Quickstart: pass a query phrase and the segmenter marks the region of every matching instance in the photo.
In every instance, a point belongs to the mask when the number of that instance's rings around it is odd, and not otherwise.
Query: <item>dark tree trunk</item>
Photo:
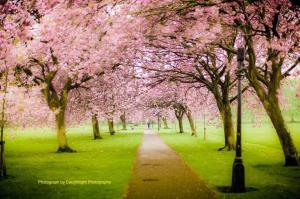
[[[108,124],[109,130],[110,135],[114,135],[115,134],[114,125],[113,118],[109,118],[108,120]]]
[[[231,108],[229,104],[228,103],[225,107],[224,112],[222,117],[224,130],[225,145],[224,148],[222,148],[219,150],[226,149],[230,151],[235,149],[235,144],[236,144],[234,128],[233,129],[232,115]]]
[[[97,120],[97,116],[96,114],[92,116],[92,120],[93,132],[94,139],[102,139],[101,135],[100,134],[99,127],[98,118]]]
[[[251,37],[246,39],[246,43],[248,48],[247,52],[248,56],[248,70],[246,74],[251,86],[253,87],[256,93],[268,115],[275,129],[281,144],[282,149],[285,157],[285,166],[300,166],[300,163],[297,150],[293,142],[292,138],[284,120],[281,111],[278,98],[278,91],[280,87],[281,82],[284,77],[282,75],[282,67],[284,59],[278,56],[272,49],[268,48],[268,54],[269,58],[272,63],[270,74],[270,78],[266,78],[262,79],[261,75],[257,69],[256,64],[256,56],[253,41]],[[252,32],[248,29],[244,29],[247,31]]]
[[[4,152],[5,148],[4,134],[5,120],[5,115],[6,99],[6,95],[8,83],[8,70],[5,70],[5,77],[4,90],[4,95],[2,99],[2,106],[1,119],[0,123],[1,122],[0,143],[0,179],[3,178],[5,178],[7,176],[7,172],[6,168]]]
[[[162,119],[163,120],[164,128],[164,129],[168,129],[168,127],[169,129],[167,120],[164,116]]]
[[[4,143],[6,142],[2,141],[1,141],[0,145],[1,144],[0,148],[1,146],[0,151],[1,149],[0,160],[0,179],[6,177],[7,175],[6,167],[5,163],[4,154]]]
[[[186,113],[186,115],[188,119],[192,133],[191,135],[194,136],[196,136],[196,130],[193,119],[192,114],[190,110],[187,110]]]
[[[236,140],[235,139],[235,132],[233,127],[232,116],[231,108],[230,103],[228,100],[225,100],[217,102],[218,104],[219,111],[221,115],[222,123],[223,121],[224,135],[224,139],[225,143],[224,147],[218,149],[219,151],[224,149],[229,151],[235,149]]]
[[[266,99],[263,104],[263,105],[266,110],[267,113],[270,118],[273,125],[276,130],[278,137],[280,141],[281,145],[285,158],[285,166],[299,166],[300,164],[300,163],[297,151],[292,139],[292,138],[288,129],[282,115],[277,98],[277,96],[273,96],[267,101]]]
[[[225,149],[226,150],[230,151],[235,149],[235,143],[236,145],[235,136],[235,132],[233,126],[231,109],[229,100],[226,98],[227,94],[224,94],[224,91],[223,93],[223,99],[215,96],[215,100],[216,98],[218,108],[220,113],[223,124],[224,132],[224,140],[225,144],[224,147],[219,148],[218,150],[220,151]]]
[[[120,118],[122,125],[122,130],[127,130],[126,117],[125,111],[120,117]]]
[[[179,133],[184,133],[183,126],[183,120],[184,110],[182,108],[179,108],[175,109],[175,114],[179,124]]]
[[[183,126],[183,117],[178,117],[177,120],[178,118],[179,126],[179,133],[184,133]]]

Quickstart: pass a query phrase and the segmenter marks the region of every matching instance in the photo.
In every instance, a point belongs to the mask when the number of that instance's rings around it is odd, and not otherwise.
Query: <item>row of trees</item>
[[[236,46],[246,47],[246,61],[244,71],[246,75],[243,91],[253,91],[264,108],[277,132],[285,157],[285,165],[299,165],[299,157],[291,136],[282,115],[279,100],[279,91],[283,80],[292,74],[299,65],[300,60],[299,47],[299,20],[300,8],[292,2],[283,0],[251,1],[234,0],[230,1],[179,1],[163,1],[159,3],[155,1],[150,1],[142,5],[142,14],[147,20],[147,27],[152,27],[146,36],[145,45],[140,49],[138,57],[144,63],[139,67],[149,72],[151,77],[157,81],[175,81],[191,85],[197,83],[206,88],[214,97],[223,122],[225,139],[225,149],[233,149],[235,145],[231,106],[236,97],[234,92],[237,78],[235,74],[236,62],[233,58],[236,54]]]
[[[246,1],[239,0],[225,1],[158,1],[151,0],[138,2],[129,0],[81,1],[35,1],[3,1],[0,5],[0,60],[2,88],[5,73],[8,77],[8,93],[14,93],[8,103],[9,113],[13,113],[20,101],[33,108],[30,114],[12,118],[25,122],[43,117],[45,121],[54,120],[57,131],[58,152],[74,152],[68,145],[66,133],[66,120],[77,121],[92,120],[95,138],[101,138],[98,129],[98,117],[107,118],[111,135],[115,134],[114,125],[114,118],[119,117],[123,123],[123,128],[126,129],[126,120],[141,120],[159,115],[162,119],[176,115],[181,132],[183,132],[182,121],[183,115],[187,116],[193,135],[197,134],[192,115],[207,109],[213,115],[219,115],[223,123],[224,131],[224,147],[219,149],[235,150],[235,136],[232,117],[232,105],[236,99],[236,47],[246,47],[245,77],[243,81],[243,91],[245,95],[255,95],[257,103],[261,103],[275,128],[283,150],[286,166],[300,165],[298,154],[281,112],[279,91],[283,80],[291,75],[298,76],[300,57],[299,41],[300,37],[299,6],[286,0]],[[31,97],[22,101],[23,93]]]

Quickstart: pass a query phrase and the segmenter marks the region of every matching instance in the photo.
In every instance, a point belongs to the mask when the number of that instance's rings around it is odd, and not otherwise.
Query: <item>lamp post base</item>
[[[231,191],[236,193],[245,192],[245,172],[243,162],[241,158],[235,158],[233,165],[232,178],[232,184]]]

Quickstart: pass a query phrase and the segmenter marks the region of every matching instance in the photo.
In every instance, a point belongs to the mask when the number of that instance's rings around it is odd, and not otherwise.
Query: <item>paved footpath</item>
[[[172,149],[163,142],[159,135],[150,130],[145,130],[141,146],[138,151],[132,175],[127,192],[124,197],[126,199],[213,199],[217,197],[205,184],[183,161]]]

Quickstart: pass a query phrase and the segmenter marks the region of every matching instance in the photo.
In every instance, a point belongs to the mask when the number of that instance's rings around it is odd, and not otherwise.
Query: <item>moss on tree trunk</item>
[[[289,131],[283,118],[279,105],[278,101],[277,96],[272,96],[269,100],[265,100],[263,103],[264,108],[266,109],[267,113],[270,118],[273,125],[276,130],[278,137],[280,141],[281,145],[285,158],[285,166],[299,166],[300,164],[300,163],[297,151]]]
[[[58,148],[57,152],[74,152],[76,151],[72,149],[68,146],[66,134],[65,119],[65,115],[64,110],[59,110],[57,114],[55,115],[56,123],[57,138],[58,142]]]
[[[256,93],[268,115],[275,129],[281,144],[282,149],[285,157],[285,166],[300,166],[300,163],[297,151],[283,117],[281,111],[278,98],[278,91],[280,88],[281,82],[285,76],[282,76],[282,67],[284,62],[283,58],[270,48],[268,50],[268,58],[272,65],[269,71],[267,71],[270,76],[266,76],[263,79],[261,71],[258,71],[256,65],[256,55],[252,38],[250,35],[249,38],[246,38],[246,43],[248,48],[247,52],[248,56],[248,66],[246,75],[251,85],[254,89]],[[250,29],[245,29],[245,31],[251,33]]]
[[[224,147],[217,149],[219,150],[223,150],[225,149],[229,151],[235,149],[236,141],[235,136],[235,132],[233,127],[232,116],[231,108],[229,102],[228,103],[224,103],[224,101],[221,107],[219,107],[223,124],[224,132],[224,139],[225,143]]]

